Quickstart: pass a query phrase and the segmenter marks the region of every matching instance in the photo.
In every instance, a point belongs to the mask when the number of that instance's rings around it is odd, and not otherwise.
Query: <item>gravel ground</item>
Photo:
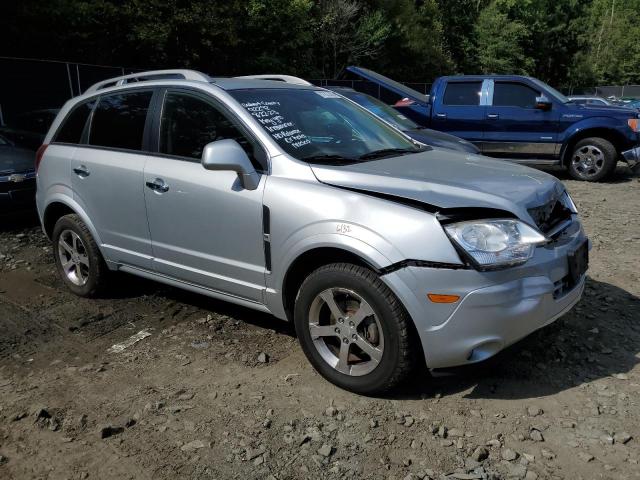
[[[407,387],[386,398],[359,397],[330,385],[312,370],[297,344],[291,327],[266,315],[124,275],[108,299],[88,300],[77,298],[64,289],[54,273],[51,248],[34,221],[0,222],[0,479],[84,479],[88,478],[177,479],[338,479],[474,479],[497,478],[640,479],[640,366],[640,182],[620,170],[609,184],[585,184],[564,179],[576,202],[593,245],[588,283],[584,298],[571,313],[483,364],[456,370],[452,375],[431,378],[426,372]],[[138,341],[119,352],[111,347],[129,339]]]

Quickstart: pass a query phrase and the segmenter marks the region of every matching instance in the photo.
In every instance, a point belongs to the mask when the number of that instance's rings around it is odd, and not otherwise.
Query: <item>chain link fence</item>
[[[121,67],[93,65],[66,62],[46,61],[0,57],[0,118],[0,126],[10,125],[26,113],[35,111],[59,109],[67,100],[82,93],[92,84],[101,80],[138,71]]]
[[[10,127],[19,123],[21,128],[27,128],[21,119],[27,115],[37,112],[47,112],[50,119],[68,99],[83,93],[91,84],[105,79],[136,72],[141,70],[123,67],[40,60],[0,57],[0,127]],[[361,80],[310,79],[312,83],[319,86],[340,86],[352,88],[376,97],[389,104],[395,103],[400,97],[375,83]],[[580,89],[573,87],[561,89],[568,94],[587,94],[608,97],[640,97],[640,85],[627,85],[623,86],[602,86]],[[412,83],[404,82],[404,84],[424,94],[430,94],[431,83]]]

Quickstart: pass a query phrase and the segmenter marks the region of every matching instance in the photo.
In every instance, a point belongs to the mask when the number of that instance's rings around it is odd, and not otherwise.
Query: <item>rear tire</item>
[[[84,297],[94,297],[103,292],[108,282],[109,271],[100,251],[87,226],[77,214],[69,214],[59,218],[54,227],[52,236],[54,257],[57,270],[65,285],[75,294]]]
[[[320,267],[307,277],[300,288],[295,302],[294,319],[297,335],[303,350],[313,367],[325,378],[339,387],[361,394],[379,394],[391,390],[408,378],[418,364],[417,359],[421,352],[417,345],[410,317],[399,300],[373,271],[353,264],[338,263]]]
[[[596,137],[590,137],[579,141],[574,147],[567,164],[569,172],[574,179],[578,180],[596,182],[606,179],[615,170],[618,159],[618,155],[616,150],[612,143],[602,138]]]

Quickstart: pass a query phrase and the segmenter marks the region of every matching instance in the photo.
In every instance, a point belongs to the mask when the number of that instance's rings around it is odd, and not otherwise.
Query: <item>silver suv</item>
[[[57,269],[68,288],[80,296],[98,295],[113,271],[123,271],[263,311],[294,323],[303,351],[319,373],[342,388],[369,394],[388,390],[426,366],[434,369],[480,362],[568,311],[580,298],[584,286],[589,246],[573,204],[562,184],[552,176],[526,167],[418,144],[362,108],[331,91],[307,85],[261,80],[212,78],[195,71],[171,70],[124,76],[96,84],[62,108],[37,155],[37,205],[44,230],[53,242]]]

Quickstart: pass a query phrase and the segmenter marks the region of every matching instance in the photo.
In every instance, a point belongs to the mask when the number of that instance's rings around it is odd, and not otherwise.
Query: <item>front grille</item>
[[[540,230],[545,234],[561,223],[571,218],[571,211],[563,203],[560,198],[555,198],[540,206],[527,209],[529,213]]]
[[[0,193],[9,193],[15,191],[31,190],[35,191],[36,186],[36,182],[35,178],[31,178],[24,180],[20,182],[14,182],[6,180],[7,176],[0,179]]]

